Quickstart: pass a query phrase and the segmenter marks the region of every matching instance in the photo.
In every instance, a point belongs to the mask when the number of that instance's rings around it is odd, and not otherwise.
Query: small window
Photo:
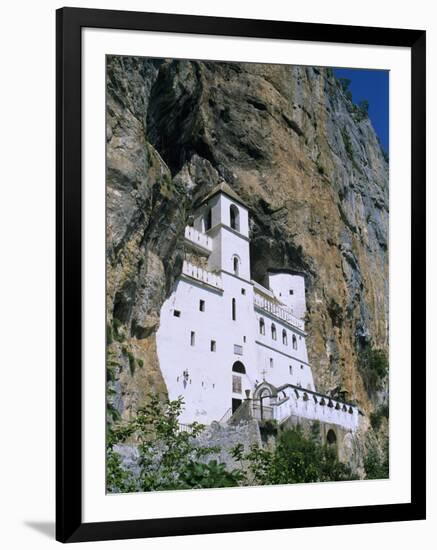
[[[190,342],[191,346],[194,346],[195,344],[195,332],[193,331],[191,331],[190,338]]]
[[[199,310],[203,312],[205,311],[205,302],[204,300],[200,300],[199,305]]]
[[[235,256],[233,258],[233,271],[235,275],[239,276],[239,258]]]
[[[246,343],[246,336],[243,336],[243,343]]]
[[[297,350],[297,339],[295,335],[293,335],[292,342],[293,349]]]
[[[215,340],[211,340],[210,345],[210,351],[212,352],[216,352],[216,342]]]
[[[232,320],[236,321],[236,301],[234,297],[232,300]]]
[[[272,323],[271,328],[271,336],[274,341],[275,339],[276,341],[277,337],[276,327],[274,323]]]
[[[239,216],[239,212],[238,208],[234,205],[230,205],[230,227],[235,230],[238,231],[240,230]]]
[[[181,314],[180,310],[174,310],[173,315],[176,317],[180,317],[181,315]]]
[[[293,369],[292,365],[289,365],[289,374],[292,375],[293,373]]]
[[[282,341],[284,345],[287,345],[288,340],[287,337],[287,333],[285,329],[283,329],[282,334]]]
[[[244,295],[246,295],[246,291],[243,287],[241,290],[241,294]]]
[[[304,366],[301,364],[300,367],[302,371],[304,367]]]
[[[213,210],[209,209],[205,217],[205,231],[209,231],[211,229],[212,225],[212,211]]]
[[[241,355],[243,355],[243,346],[236,344],[234,344],[234,354]]]
[[[293,295],[294,294],[294,290],[292,289],[289,290],[289,295]]]
[[[270,358],[270,368],[273,368],[274,364],[274,362],[273,358]]]
[[[260,318],[259,323],[259,330],[260,334],[265,335],[265,323],[263,318]]]

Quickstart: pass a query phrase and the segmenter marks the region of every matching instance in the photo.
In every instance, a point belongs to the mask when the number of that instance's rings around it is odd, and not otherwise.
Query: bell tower
[[[208,262],[208,269],[212,271],[223,271],[237,276],[250,282],[249,222],[249,213],[248,208],[242,200],[226,183],[222,182],[211,190],[199,203],[194,221],[194,229],[205,233],[212,239],[212,250]]]

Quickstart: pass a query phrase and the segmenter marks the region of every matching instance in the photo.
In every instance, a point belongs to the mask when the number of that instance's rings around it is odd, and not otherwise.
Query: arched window
[[[238,276],[239,275],[239,271],[240,261],[238,257],[236,256],[234,256],[233,259],[233,270],[234,274]]]
[[[232,298],[232,320],[236,321],[236,299],[234,298]]]
[[[285,329],[283,329],[282,334],[282,341],[284,345],[287,345],[288,340],[287,337],[287,333]]]
[[[246,371],[244,365],[240,361],[236,361],[233,365],[232,370],[234,372],[242,374],[246,374]]]
[[[247,373],[244,366],[239,360],[233,364],[232,371],[232,393],[242,394],[242,375]],[[233,413],[241,404],[241,399],[237,400],[233,399],[232,403],[232,407]]]
[[[240,230],[239,216],[239,212],[238,208],[234,205],[230,205],[230,227],[235,230],[238,231]]]
[[[263,318],[261,317],[259,320],[259,330],[260,334],[265,335],[265,323]]]
[[[274,341],[275,339],[276,341],[277,337],[276,327],[274,323],[272,323],[271,328],[271,336]]]
[[[297,350],[297,339],[295,335],[293,335],[292,339],[292,343],[293,349]]]

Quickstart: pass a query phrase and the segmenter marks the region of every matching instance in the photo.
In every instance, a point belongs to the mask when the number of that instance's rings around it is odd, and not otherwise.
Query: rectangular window
[[[293,368],[290,364],[289,369],[289,374],[292,375],[293,373]]]
[[[205,311],[205,302],[204,300],[200,300],[199,305],[199,310],[203,312]]]
[[[232,378],[232,392],[235,393],[242,393],[242,381],[241,377],[237,375],[233,375]]]
[[[246,291],[243,287],[241,290],[241,294],[244,295],[246,294]]]
[[[191,346],[194,346],[195,344],[195,332],[193,331],[191,331],[190,338],[190,342]]]
[[[295,294],[294,293],[294,292],[291,288],[289,291],[290,296],[291,295]]]
[[[274,364],[273,358],[270,358],[270,368],[273,368]]]
[[[173,314],[175,317],[179,317],[181,316],[181,312],[178,310],[174,310]]]
[[[243,342],[246,343],[246,336],[243,336]]]
[[[243,347],[240,345],[234,344],[234,354],[239,355],[243,355]]]
[[[210,345],[210,350],[211,352],[215,352],[216,350],[216,342],[215,340],[211,340]]]

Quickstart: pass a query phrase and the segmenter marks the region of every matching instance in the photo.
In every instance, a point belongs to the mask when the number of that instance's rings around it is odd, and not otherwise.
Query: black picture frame
[[[269,529],[399,521],[425,519],[426,510],[425,485],[425,461],[426,405],[424,400],[425,366],[425,332],[422,327],[425,317],[425,76],[426,33],[422,30],[412,30],[196,16],[70,8],[61,8],[56,13],[57,117],[57,282],[56,341],[57,347],[56,420],[56,539],[62,542],[70,542],[242,531]],[[411,90],[412,119],[411,123],[412,233],[412,311],[412,319],[421,319],[423,323],[411,322],[411,361],[412,373],[411,396],[411,503],[321,509],[231,514],[222,515],[89,523],[82,523],[82,414],[81,410],[82,298],[81,275],[82,271],[81,156],[81,79],[82,59],[81,30],[86,27],[197,34],[404,47],[411,48],[412,85]]]

